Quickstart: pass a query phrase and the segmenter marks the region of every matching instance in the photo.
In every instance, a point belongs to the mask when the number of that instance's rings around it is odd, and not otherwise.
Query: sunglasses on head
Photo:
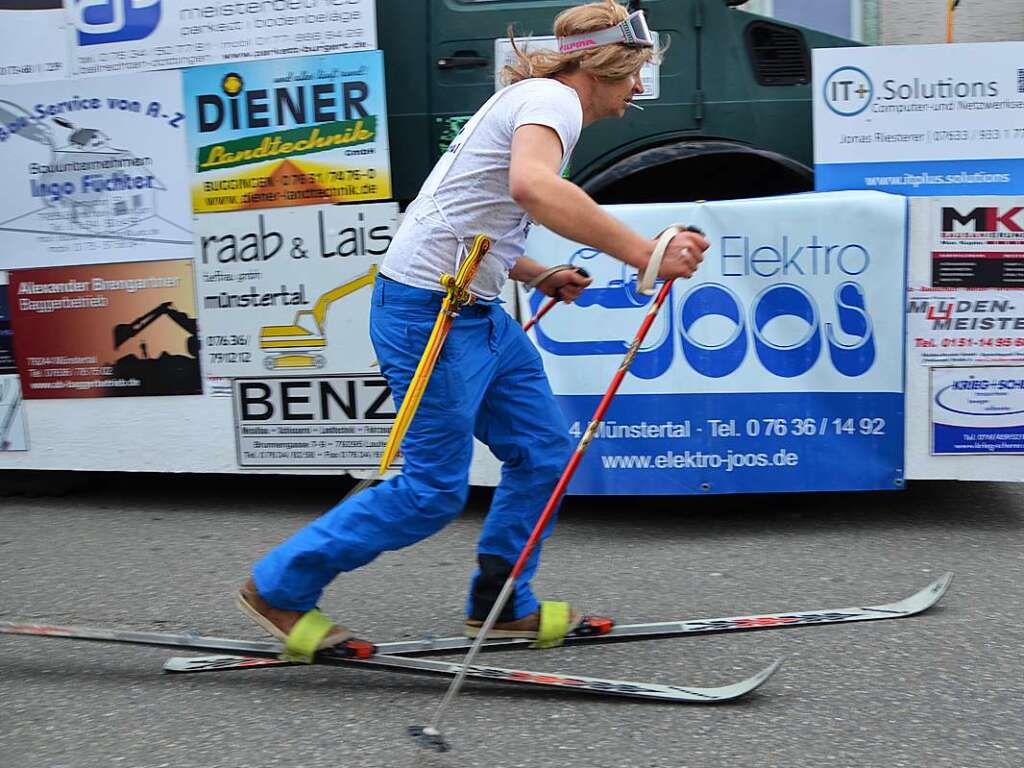
[[[557,38],[559,52],[564,53],[579,51],[610,44],[623,44],[629,47],[656,47],[655,34],[649,29],[643,11],[634,11],[624,21],[612,27],[593,32]]]

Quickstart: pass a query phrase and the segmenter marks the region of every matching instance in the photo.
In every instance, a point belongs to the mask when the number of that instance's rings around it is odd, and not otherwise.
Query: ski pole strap
[[[586,279],[591,275],[583,268],[568,264],[563,264],[551,268],[543,272],[533,279],[524,284],[529,289],[535,289],[549,277],[558,272],[568,269],[573,270]],[[556,301],[562,298],[562,293],[561,288],[556,292],[556,296],[552,298],[552,301]]]
[[[525,286],[530,289],[535,289],[549,277],[558,272],[568,269],[574,269],[573,265],[567,264],[562,264],[550,268],[542,272],[531,280],[526,282]]]
[[[281,660],[311,664],[320,644],[334,626],[333,622],[329,619],[318,609],[314,609],[305,613],[297,622],[287,636],[285,650],[280,656]]]
[[[532,648],[544,649],[558,647],[562,644],[570,628],[570,621],[571,615],[569,603],[561,602],[545,601],[541,603],[539,628],[536,641],[531,644]]]
[[[649,296],[654,294],[654,287],[660,267],[662,261],[669,243],[676,234],[685,231],[689,231],[703,235],[703,231],[696,227],[678,224],[674,224],[666,228],[659,234],[657,243],[648,263],[640,275],[638,280],[637,289],[640,294]]]

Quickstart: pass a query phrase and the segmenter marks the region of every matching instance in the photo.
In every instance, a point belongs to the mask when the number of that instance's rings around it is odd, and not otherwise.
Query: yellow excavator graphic
[[[264,361],[265,367],[271,370],[286,369],[321,368],[327,363],[325,357],[320,353],[327,347],[326,326],[327,311],[332,303],[364,287],[373,286],[378,267],[372,264],[367,272],[320,296],[316,301],[312,309],[299,310],[296,314],[292,325],[262,327],[260,333],[260,348],[267,356]],[[305,327],[302,323],[303,318],[312,318],[312,327]]]

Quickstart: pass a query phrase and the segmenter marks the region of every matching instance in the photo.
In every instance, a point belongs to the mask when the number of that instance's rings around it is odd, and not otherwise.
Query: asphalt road
[[[440,757],[423,754],[404,733],[407,725],[427,722],[446,689],[445,681],[382,672],[316,667],[169,676],[159,670],[171,652],[158,649],[0,636],[0,765],[21,768],[385,767],[423,765],[507,767],[584,766],[713,767],[1015,768],[1024,764],[1022,629],[1016,614],[1024,599],[1024,484],[912,483],[908,492],[653,499],[571,499],[548,546],[537,585],[540,591],[626,623],[877,604],[905,597],[949,569],[958,574],[948,595],[927,614],[901,620],[490,655],[489,663],[622,679],[706,686],[725,684],[785,656],[783,669],[757,692],[739,703],[714,706],[652,704],[470,682],[448,717],[446,732],[456,751]],[[254,558],[330,505],[348,483],[323,479],[112,477],[106,485],[60,498],[0,498],[0,619],[261,638],[261,633],[234,609],[232,595]],[[383,640],[456,632],[487,494],[475,493],[464,516],[436,537],[336,580],[321,607],[365,636]]]

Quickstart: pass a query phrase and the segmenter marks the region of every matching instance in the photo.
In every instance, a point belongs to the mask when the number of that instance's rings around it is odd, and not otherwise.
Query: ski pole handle
[[[527,331],[531,328],[561,300],[561,289],[559,289],[556,296],[549,298],[536,314],[527,321],[523,326],[523,330]],[[575,271],[584,278],[588,278],[590,275],[583,267],[574,267]]]
[[[639,276],[637,289],[640,294],[647,296],[655,295],[654,287],[667,246],[676,234],[685,231],[693,232],[703,236],[704,232],[699,227],[678,224],[669,226],[660,233],[657,243],[648,263]]]

